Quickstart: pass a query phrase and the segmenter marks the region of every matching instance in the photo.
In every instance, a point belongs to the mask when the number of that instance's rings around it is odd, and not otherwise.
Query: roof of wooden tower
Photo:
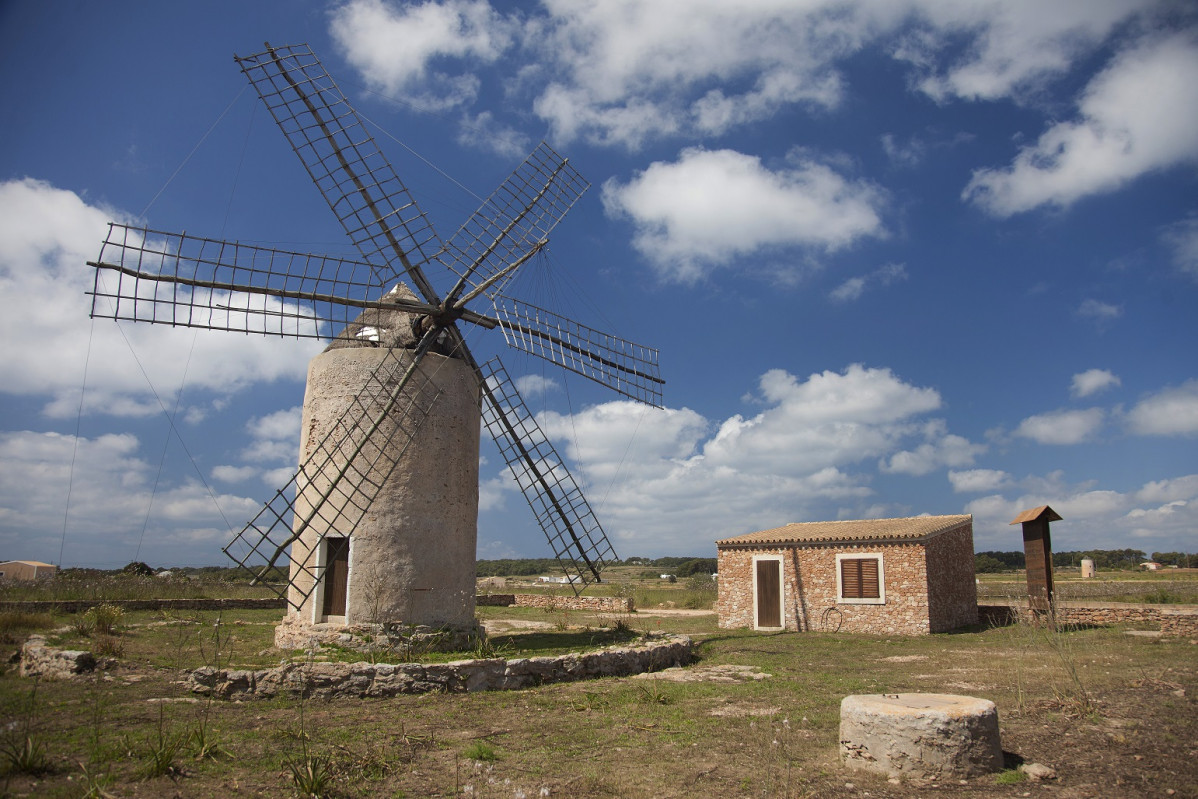
[[[1044,505],[1029,509],[1021,512],[1009,525],[1019,524],[1032,521],[1041,520],[1049,522],[1062,520],[1062,517],[1058,514],[1049,505]]]

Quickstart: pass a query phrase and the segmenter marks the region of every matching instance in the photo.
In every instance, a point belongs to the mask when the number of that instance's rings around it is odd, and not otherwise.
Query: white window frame
[[[881,605],[886,603],[885,571],[883,553],[877,552],[864,552],[860,553],[836,553],[836,563],[835,567],[837,600],[839,604]],[[841,561],[846,560],[858,560],[861,559],[877,559],[878,565],[879,598],[847,598],[843,596],[842,573]]]
[[[752,577],[753,611],[752,621],[754,630],[776,631],[785,629],[786,590],[784,557],[780,555],[753,555],[752,560]],[[779,612],[780,626],[771,627],[758,626],[759,613],[758,600],[759,593],[757,583],[757,564],[761,561],[774,561],[778,562],[779,588]]]

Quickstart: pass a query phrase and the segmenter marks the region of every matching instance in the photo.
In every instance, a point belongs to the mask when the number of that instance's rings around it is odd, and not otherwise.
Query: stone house
[[[971,515],[950,515],[887,519],[798,523],[717,541],[719,582],[716,608],[720,627],[766,630],[820,630],[909,635],[943,632],[978,622]]]
[[[19,580],[32,580],[56,576],[57,566],[37,561],[7,561],[0,563],[0,579]]]

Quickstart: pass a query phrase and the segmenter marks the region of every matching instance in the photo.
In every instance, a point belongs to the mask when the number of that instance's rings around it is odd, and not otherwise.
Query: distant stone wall
[[[1198,610],[1171,610],[1161,609],[1161,634],[1183,637],[1198,638]]]
[[[237,609],[283,609],[286,604],[284,599],[279,597],[264,598],[209,598],[122,600],[97,599],[83,600],[57,600],[0,602],[0,610],[36,613],[48,612],[79,613],[102,604],[114,605],[126,611],[153,610],[214,610]]]
[[[294,663],[260,671],[201,668],[190,673],[189,685],[192,692],[226,699],[263,698],[285,695],[331,698],[383,697],[434,692],[466,692],[519,689],[550,683],[639,674],[688,664],[693,658],[692,642],[688,636],[664,636],[639,646],[613,648],[585,654],[573,653],[556,657],[469,660],[438,664]]]
[[[551,610],[578,610],[604,612],[625,613],[635,612],[635,605],[631,597],[579,596],[556,596],[544,594],[515,594],[513,604],[518,607],[533,607]]]
[[[516,604],[516,594],[481,594],[476,596],[476,606],[491,606],[508,607]]]
[[[557,596],[546,594],[492,594],[476,596],[476,606],[500,606],[535,607],[550,610],[579,610],[600,612],[629,613],[635,612],[635,604],[632,598],[626,597],[578,596]]]
[[[1065,624],[1097,626],[1111,626],[1123,624],[1133,624],[1158,627],[1164,635],[1198,636],[1198,609],[1154,605],[1085,603],[1062,602],[1058,604],[1055,611],[1057,622]],[[1030,620],[1033,614],[1027,607],[991,604],[977,606],[981,622],[997,626]]]

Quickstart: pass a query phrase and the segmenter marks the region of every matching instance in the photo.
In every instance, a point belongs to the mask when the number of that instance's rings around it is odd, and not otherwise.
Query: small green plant
[[[208,725],[208,718],[207,707],[201,712],[196,724],[191,730],[187,737],[187,744],[195,760],[218,759],[229,754],[214,736],[213,731]]]
[[[51,763],[47,755],[44,743],[30,734],[7,737],[0,742],[0,759],[3,763],[7,772],[35,776],[45,774],[51,770]]]
[[[144,762],[138,774],[145,779],[151,779],[163,776],[177,776],[181,772],[175,761],[185,741],[186,735],[167,728],[164,705],[159,704],[158,722],[155,737],[148,742],[144,752]]]
[[[657,680],[653,679],[642,682],[638,684],[638,691],[637,698],[641,703],[646,704],[667,705],[673,703],[673,696],[662,689]]]
[[[998,773],[995,777],[995,782],[1000,785],[1012,785],[1022,783],[1027,779],[1024,773],[1016,769],[1008,769]]]
[[[463,757],[471,760],[485,762],[492,762],[498,760],[499,756],[493,746],[484,741],[475,741],[465,748],[462,753]]]
[[[108,634],[94,636],[90,648],[93,654],[103,657],[121,657],[124,653],[124,645],[120,638]]]
[[[510,642],[497,645],[494,640],[484,635],[480,635],[475,641],[474,647],[471,651],[472,657],[476,659],[489,659],[508,656],[512,650]]]
[[[309,752],[305,743],[301,756],[286,759],[283,764],[290,772],[293,785],[300,797],[319,799],[330,795],[334,781],[334,770],[331,758]]]
[[[298,795],[307,799],[320,799],[332,795],[336,776],[335,761],[328,755],[316,753],[309,748],[309,737],[307,733],[305,721],[305,709],[308,693],[307,674],[301,674],[301,681],[298,708],[298,730],[293,734],[300,742],[300,753],[284,759],[283,766],[290,772],[292,783]]]
[[[0,764],[5,772],[35,776],[47,773],[53,768],[46,751],[45,744],[35,733],[37,722],[37,692],[38,684],[36,680],[30,691],[27,704],[19,710],[19,719],[6,727],[3,735],[0,739]]]
[[[90,632],[97,635],[112,635],[116,626],[123,620],[124,610],[120,607],[109,603],[105,603],[93,607],[87,610],[83,617],[88,626]]]
[[[109,770],[93,772],[85,762],[79,761],[78,764],[81,770],[81,775],[78,783],[85,789],[80,799],[111,799],[114,795],[107,790],[115,780]]]

